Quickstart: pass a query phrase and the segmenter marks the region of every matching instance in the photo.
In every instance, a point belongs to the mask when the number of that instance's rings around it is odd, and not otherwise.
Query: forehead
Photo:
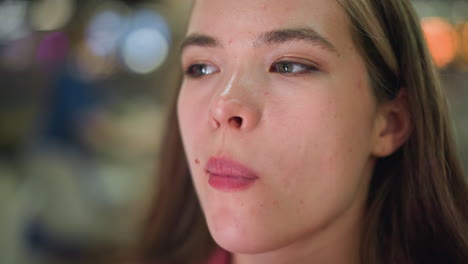
[[[254,36],[262,33],[268,31],[286,28],[311,28],[338,46],[345,46],[351,44],[351,39],[349,23],[346,13],[340,4],[335,0],[224,0],[196,0],[192,13],[188,29],[188,34],[195,33],[201,33],[216,36],[225,41],[241,40],[245,38],[251,39]]]

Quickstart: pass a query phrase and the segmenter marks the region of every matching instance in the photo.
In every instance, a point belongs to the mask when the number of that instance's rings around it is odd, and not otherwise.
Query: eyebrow
[[[333,52],[338,53],[337,48],[329,41],[324,37],[314,30],[310,28],[296,28],[292,29],[287,29],[275,30],[263,33],[254,41],[254,47],[260,47],[266,45],[282,44],[293,41],[306,41],[319,46],[323,48]]]
[[[215,48],[221,48],[222,46],[221,42],[217,39],[211,36],[202,34],[195,33],[188,36],[183,40],[181,47],[181,51],[190,46],[208,47]]]
[[[329,51],[339,54],[338,50],[331,42],[314,30],[310,28],[291,28],[289,29],[283,29],[268,31],[257,36],[252,43],[254,47],[261,47],[267,45],[276,45],[294,41],[306,41],[310,43],[321,47]],[[182,51],[189,46],[194,46],[216,48],[223,48],[221,41],[214,37],[203,34],[195,33],[186,37],[181,46],[181,51]]]

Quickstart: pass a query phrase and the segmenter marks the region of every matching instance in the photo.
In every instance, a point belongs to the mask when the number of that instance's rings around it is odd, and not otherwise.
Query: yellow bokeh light
[[[75,6],[75,2],[72,0],[40,0],[32,3],[31,8],[30,16],[30,20],[32,25],[36,30],[45,31],[57,30],[65,26],[70,20],[74,12]]]

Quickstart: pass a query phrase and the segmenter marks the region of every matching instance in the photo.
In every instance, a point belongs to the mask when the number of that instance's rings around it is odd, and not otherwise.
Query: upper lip
[[[252,170],[248,168],[240,163],[225,157],[213,157],[208,160],[205,170],[209,173],[215,175],[229,177],[236,177],[253,179],[258,178],[258,175]]]

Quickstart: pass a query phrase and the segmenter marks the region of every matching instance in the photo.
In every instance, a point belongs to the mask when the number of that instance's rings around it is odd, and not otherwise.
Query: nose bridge
[[[256,89],[259,89],[255,81],[251,71],[245,70],[240,67],[236,67],[225,79],[221,84],[221,86],[218,91],[214,96],[211,103],[210,112],[212,119],[212,123],[215,128],[222,127],[239,130],[247,131],[255,128],[261,117],[261,99],[256,96]]]
[[[221,91],[220,96],[223,97],[227,98],[227,97],[231,96],[232,93],[236,91],[233,91],[233,87],[236,82],[239,82],[238,78],[239,74],[239,71],[237,70],[230,75],[228,80],[226,84],[221,86]]]
[[[249,59],[239,60],[235,63],[233,63],[227,71],[227,77],[224,85],[221,86],[222,90],[221,95],[226,95],[232,92],[233,93],[239,94],[242,92],[253,93],[257,87],[253,87],[254,83],[259,83],[259,76],[256,75],[255,67],[251,65],[255,63],[247,60]]]

